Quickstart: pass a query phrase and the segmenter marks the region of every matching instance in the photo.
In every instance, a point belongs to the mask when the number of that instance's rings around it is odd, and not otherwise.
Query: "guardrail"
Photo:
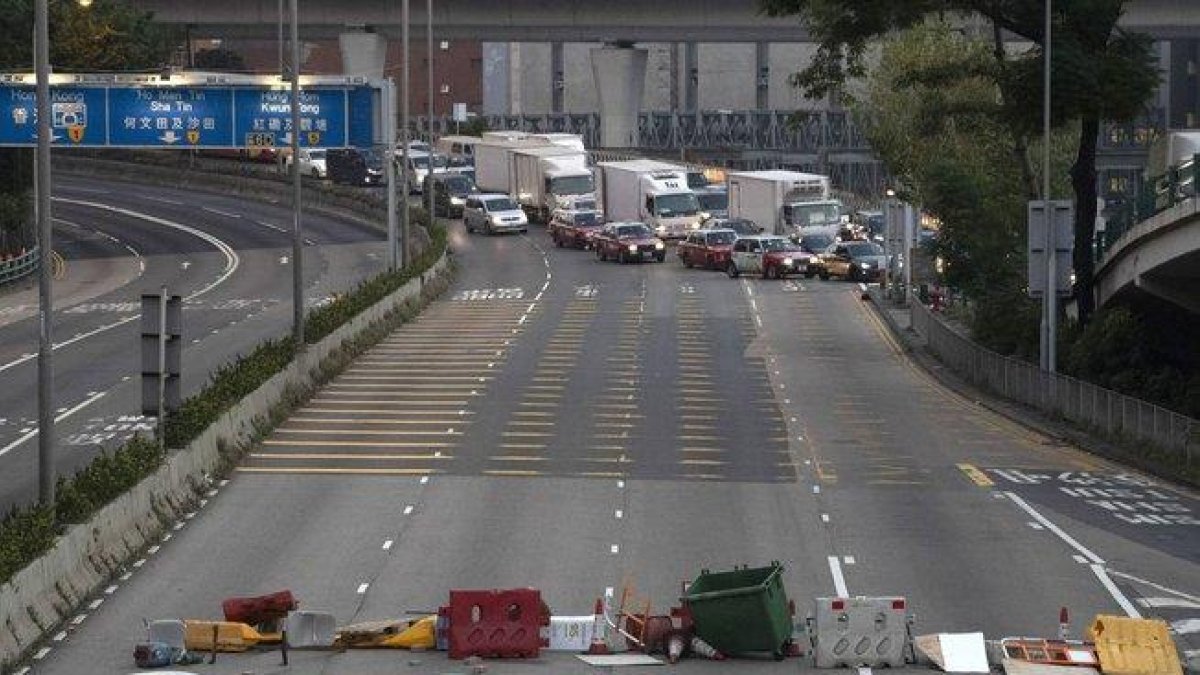
[[[1200,154],[1196,154],[1172,167],[1164,174],[1152,178],[1140,187],[1133,201],[1125,206],[1107,222],[1105,232],[1097,234],[1095,242],[1095,260],[1099,263],[1107,252],[1113,249],[1119,240],[1139,223],[1174,206],[1180,202],[1200,196]]]
[[[1148,443],[1174,454],[1190,469],[1200,460],[1200,421],[1153,404],[1065,375],[1046,372],[1028,362],[1004,356],[980,346],[948,327],[921,303],[912,303],[912,326],[926,341],[930,350],[949,368],[975,385],[998,395],[1095,430],[1115,440],[1130,440]]]
[[[0,285],[20,279],[38,270],[39,248],[35,246],[34,248],[17,257],[6,260],[0,262]]]

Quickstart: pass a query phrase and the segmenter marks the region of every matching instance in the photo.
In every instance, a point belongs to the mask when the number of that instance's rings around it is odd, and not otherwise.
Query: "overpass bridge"
[[[1096,276],[1097,303],[1102,305],[1117,298],[1129,298],[1144,293],[1172,303],[1194,314],[1200,314],[1200,194],[1196,191],[1200,181],[1200,154],[1176,166],[1165,176],[1149,182],[1143,189],[1132,209],[1112,223],[1099,240]]]

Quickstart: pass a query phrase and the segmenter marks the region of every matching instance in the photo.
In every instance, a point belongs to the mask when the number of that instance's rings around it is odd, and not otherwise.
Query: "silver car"
[[[479,231],[488,234],[512,231],[527,232],[528,218],[518,204],[506,195],[498,194],[469,195],[463,207],[463,221],[468,233]]]

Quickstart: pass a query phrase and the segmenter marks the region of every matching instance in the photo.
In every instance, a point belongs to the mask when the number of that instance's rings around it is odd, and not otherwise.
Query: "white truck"
[[[749,219],[770,233],[778,235],[793,234],[804,228],[836,228],[844,221],[841,202],[831,197],[830,179],[824,175],[788,171],[772,170],[765,171],[731,172],[727,174],[729,217]]]
[[[497,140],[484,138],[474,145],[475,167],[475,182],[482,192],[487,192],[509,194],[512,181],[510,151],[528,146],[521,140]]]
[[[551,213],[558,208],[566,208],[581,199],[594,201],[595,187],[592,171],[588,166],[586,153],[570,147],[555,145],[510,148],[511,166],[509,172],[511,186],[506,192],[515,198],[532,221],[548,222]]]
[[[688,186],[685,168],[669,163],[643,159],[597,163],[596,170],[598,204],[608,222],[627,221],[640,221],[645,223],[662,239],[681,239],[700,225],[700,207],[695,194]]]

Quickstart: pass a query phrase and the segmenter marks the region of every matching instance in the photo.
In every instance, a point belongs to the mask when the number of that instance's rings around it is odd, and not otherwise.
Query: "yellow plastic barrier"
[[[1136,619],[1118,616],[1098,615],[1089,627],[1087,633],[1088,639],[1094,642],[1099,659],[1101,672],[1105,675],[1182,675],[1182,668],[1178,657],[1178,653],[1165,622],[1155,619]]]
[[[391,636],[382,641],[381,647],[411,649],[416,648],[433,649],[436,645],[436,616],[428,616],[414,622],[401,633]]]
[[[421,619],[411,621],[401,620],[390,620],[363,622],[338,629],[334,646],[340,648],[396,648],[405,649],[420,648],[433,649],[436,645],[436,616],[432,615]]]
[[[217,652],[246,652],[264,640],[259,633],[247,624],[223,621],[185,620],[185,648],[190,651],[201,652],[210,652],[213,646],[213,627],[217,628]]]

